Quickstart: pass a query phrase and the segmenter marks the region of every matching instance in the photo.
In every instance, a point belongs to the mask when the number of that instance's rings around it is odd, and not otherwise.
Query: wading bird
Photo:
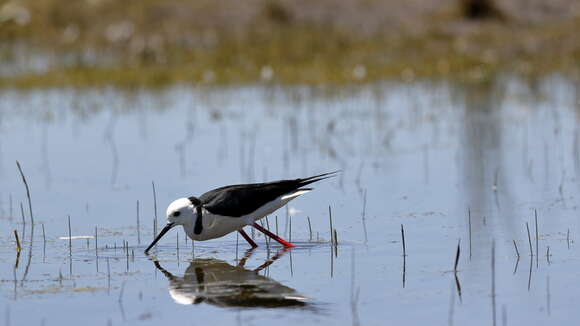
[[[167,224],[145,250],[146,254],[172,227],[182,225],[188,237],[196,241],[203,241],[218,238],[237,230],[252,247],[258,246],[245,232],[242,227],[250,225],[287,248],[295,246],[259,225],[255,222],[273,212],[298,196],[314,190],[303,186],[334,176],[337,171],[311,177],[262,183],[234,185],[218,188],[205,193],[198,198],[194,197],[180,198],[172,202],[166,210]]]

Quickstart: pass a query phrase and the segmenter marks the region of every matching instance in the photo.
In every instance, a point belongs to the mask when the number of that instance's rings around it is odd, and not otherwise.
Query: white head
[[[159,233],[153,241],[147,248],[145,251],[146,255],[150,249],[173,227],[179,225],[185,225],[190,223],[194,223],[197,215],[195,208],[191,200],[198,200],[191,196],[191,199],[187,198],[181,198],[174,201],[168,206],[166,213],[167,223],[163,229]]]
[[[187,223],[192,223],[195,221],[196,213],[195,209],[191,201],[187,198],[179,198],[171,203],[168,207],[166,211],[166,215],[167,223],[177,225],[183,225]]]

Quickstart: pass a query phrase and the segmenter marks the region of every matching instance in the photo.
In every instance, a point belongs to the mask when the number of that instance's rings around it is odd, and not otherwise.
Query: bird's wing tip
[[[332,177],[343,172],[343,170],[337,170],[333,171],[321,174],[316,176],[311,177],[309,178],[326,177]]]
[[[335,176],[338,174],[344,172],[341,170],[336,170],[334,171],[325,173],[309,177],[303,179],[304,181],[308,181],[316,179],[316,181],[321,180],[328,178],[330,178]]]
[[[337,174],[342,172],[342,170],[337,170],[335,171],[326,173],[302,179],[298,179],[301,181],[302,185],[303,186],[316,182],[337,176]]]

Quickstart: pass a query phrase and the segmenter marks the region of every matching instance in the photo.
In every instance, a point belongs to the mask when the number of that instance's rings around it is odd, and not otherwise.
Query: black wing
[[[265,183],[249,184],[234,185],[218,188],[205,193],[199,198],[204,207],[210,212],[214,214],[225,216],[239,217],[247,215],[255,211],[262,206],[280,196],[291,193],[296,190],[302,187],[315,182],[334,176],[338,171],[337,171],[310,177],[291,180],[283,180]]]

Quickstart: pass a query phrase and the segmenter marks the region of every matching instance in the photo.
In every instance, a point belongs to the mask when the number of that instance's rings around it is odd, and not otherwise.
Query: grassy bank
[[[121,86],[162,86],[174,83],[242,83],[265,82],[300,84],[335,84],[392,79],[411,80],[417,78],[458,78],[478,81],[501,72],[529,75],[540,75],[553,72],[580,75],[580,19],[572,17],[531,22],[506,14],[501,17],[475,21],[466,19],[452,2],[443,7],[425,5],[389,16],[389,8],[372,0],[363,13],[347,19],[348,8],[328,16],[311,17],[297,11],[313,8],[292,7],[283,1],[251,1],[246,9],[228,1],[206,2],[162,2],[154,0],[116,2],[105,0],[94,0],[72,4],[67,10],[61,11],[63,3],[56,0],[18,1],[25,12],[13,9],[12,18],[0,20],[0,35],[6,44],[24,44],[29,51],[67,54],[76,60],[60,60],[57,54],[46,69],[19,72],[0,77],[0,87],[80,86],[116,85]],[[0,7],[0,19],[7,5],[15,2],[5,2]],[[386,11],[373,14],[373,9]],[[384,22],[385,16],[393,19]]]

